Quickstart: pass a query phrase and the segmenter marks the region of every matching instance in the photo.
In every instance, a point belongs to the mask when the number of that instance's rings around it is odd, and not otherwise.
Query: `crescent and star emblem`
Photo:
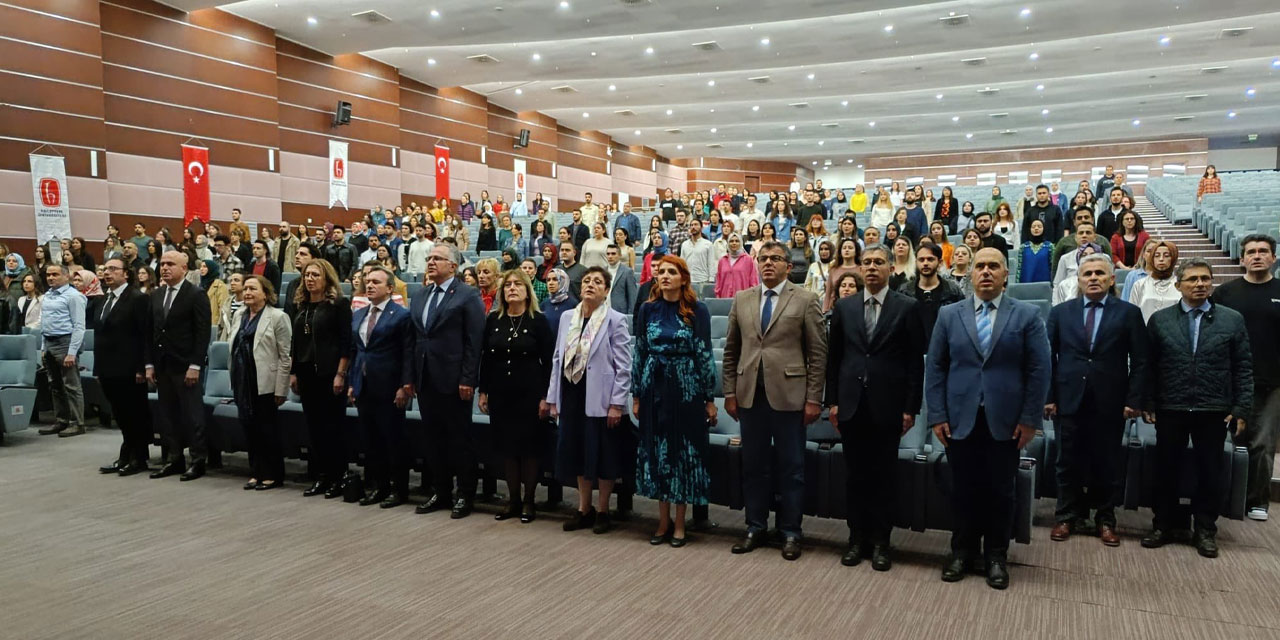
[[[441,157],[436,159],[437,168],[439,173],[443,174],[446,170],[448,165],[448,159]]]
[[[192,161],[187,166],[187,173],[191,176],[194,183],[198,184],[205,173],[205,170],[202,164],[196,161]],[[196,174],[198,169],[198,175]]]

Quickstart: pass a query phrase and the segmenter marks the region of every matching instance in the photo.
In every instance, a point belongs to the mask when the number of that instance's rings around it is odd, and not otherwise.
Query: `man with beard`
[[[965,297],[959,286],[952,280],[940,277],[938,272],[942,258],[942,248],[933,244],[923,244],[916,249],[916,276],[899,287],[897,292],[917,300],[917,311],[921,317],[925,335],[925,345],[931,338],[939,311],[944,306],[961,300]]]

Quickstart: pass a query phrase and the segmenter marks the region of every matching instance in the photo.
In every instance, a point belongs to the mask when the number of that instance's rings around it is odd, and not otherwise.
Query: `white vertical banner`
[[[43,245],[52,240],[66,239],[71,237],[67,183],[64,158],[59,156],[53,156],[32,154],[29,156],[33,188],[36,225],[36,235],[38,243]]]
[[[513,201],[518,200],[527,202],[527,194],[526,190],[527,186],[526,160],[517,158],[513,160],[514,188]]]
[[[341,203],[344,209],[348,209],[348,142],[331,140],[329,144],[329,200],[328,205],[331,209],[335,203]]]

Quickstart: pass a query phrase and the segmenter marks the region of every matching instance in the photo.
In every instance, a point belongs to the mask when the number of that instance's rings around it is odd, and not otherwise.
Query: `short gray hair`
[[[1211,264],[1203,258],[1199,257],[1190,257],[1180,261],[1175,268],[1175,282],[1182,282],[1185,272],[1191,268],[1202,267],[1208,270],[1211,277],[1213,276],[1213,269]]]
[[[887,260],[892,261],[892,254],[889,248],[885,245],[881,243],[871,243],[863,248],[861,252],[864,259],[868,253],[875,252],[882,252]]]
[[[60,263],[50,263],[46,265],[45,270],[49,267],[55,267],[60,271],[62,276],[66,277],[70,277],[70,271],[68,267],[64,264],[59,262]]]
[[[1093,262],[1101,262],[1106,264],[1108,273],[1114,273],[1114,263],[1112,258],[1103,253],[1093,253],[1085,256],[1079,261],[1079,266],[1082,271],[1083,267],[1088,263]]]
[[[438,243],[434,246],[444,246],[448,251],[450,260],[456,265],[460,265],[463,263],[463,259],[461,251],[456,244],[442,243]]]

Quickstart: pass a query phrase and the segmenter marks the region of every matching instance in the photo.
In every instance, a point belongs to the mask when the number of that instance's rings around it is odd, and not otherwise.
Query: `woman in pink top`
[[[734,232],[727,239],[728,252],[719,260],[715,285],[715,294],[717,298],[732,298],[739,291],[755,286],[759,282],[756,267],[750,254],[744,250],[740,234]]]

